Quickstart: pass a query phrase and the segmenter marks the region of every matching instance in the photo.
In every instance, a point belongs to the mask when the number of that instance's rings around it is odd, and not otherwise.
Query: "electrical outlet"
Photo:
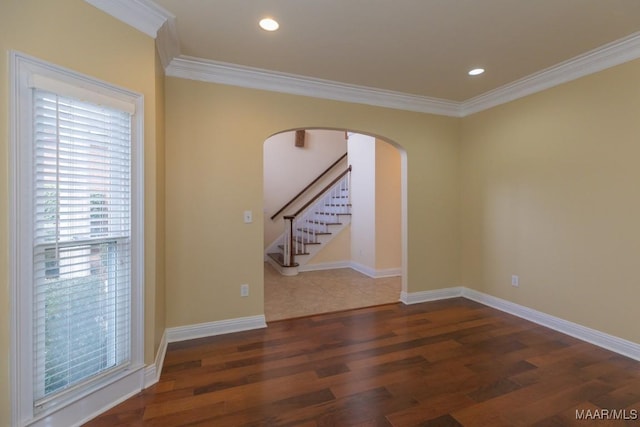
[[[247,297],[249,294],[249,285],[247,284],[241,284],[240,289],[240,293],[241,297]]]
[[[517,275],[512,275],[511,281],[511,285],[514,287],[519,287],[519,276]]]

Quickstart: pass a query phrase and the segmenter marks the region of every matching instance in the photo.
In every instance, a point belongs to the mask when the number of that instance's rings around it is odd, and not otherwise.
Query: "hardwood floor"
[[[640,425],[640,363],[565,335],[462,298],[406,306],[399,303],[269,323],[269,328],[170,344],[159,383],[93,420],[87,426],[391,426],[543,426]]]

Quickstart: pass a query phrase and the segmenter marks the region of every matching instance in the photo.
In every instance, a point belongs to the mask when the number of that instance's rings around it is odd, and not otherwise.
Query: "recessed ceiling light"
[[[471,70],[467,73],[471,76],[474,76],[479,75],[484,73],[486,71],[482,68],[476,68]]]
[[[278,22],[271,18],[264,18],[259,21],[259,23],[260,27],[265,30],[268,31],[276,31],[279,27],[279,26]]]

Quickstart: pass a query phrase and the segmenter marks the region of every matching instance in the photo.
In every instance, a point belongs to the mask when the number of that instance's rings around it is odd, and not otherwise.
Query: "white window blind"
[[[81,101],[35,88],[33,92],[34,184],[33,258],[34,262],[33,318],[34,338],[34,404],[36,408],[46,407],[48,401],[86,384],[90,381],[127,366],[131,358],[131,117],[129,112]]]

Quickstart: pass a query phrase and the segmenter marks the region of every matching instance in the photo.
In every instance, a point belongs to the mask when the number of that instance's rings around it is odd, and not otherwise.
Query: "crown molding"
[[[460,109],[460,103],[451,101],[390,91],[285,73],[275,72],[268,70],[185,56],[180,56],[173,59],[165,71],[168,76],[243,87],[349,102],[426,113],[458,117]]]
[[[623,63],[640,58],[640,32],[638,32],[521,79],[462,102],[452,101],[341,83],[255,68],[185,56],[176,56],[166,69],[166,75],[175,77],[314,97],[426,113],[457,117],[463,117],[518,99]]]
[[[88,3],[108,14],[155,39],[159,30],[167,20],[176,18],[174,16],[151,0],[84,0]]]
[[[462,117],[482,111],[559,85],[603,70],[633,60],[640,58],[640,31],[568,60],[556,65],[470,99],[461,103],[460,116]]]
[[[155,39],[159,55],[167,76],[314,97],[452,117],[464,117],[553,87],[626,62],[640,58],[640,31],[573,58],[462,102],[416,95],[320,79],[180,55],[179,39],[175,22],[175,16],[151,0],[84,0],[94,6]]]
[[[164,24],[160,28],[157,33],[156,42],[156,46],[163,68],[166,69],[174,58],[178,57],[180,54],[179,39],[175,22],[175,17],[172,16],[166,20]]]

